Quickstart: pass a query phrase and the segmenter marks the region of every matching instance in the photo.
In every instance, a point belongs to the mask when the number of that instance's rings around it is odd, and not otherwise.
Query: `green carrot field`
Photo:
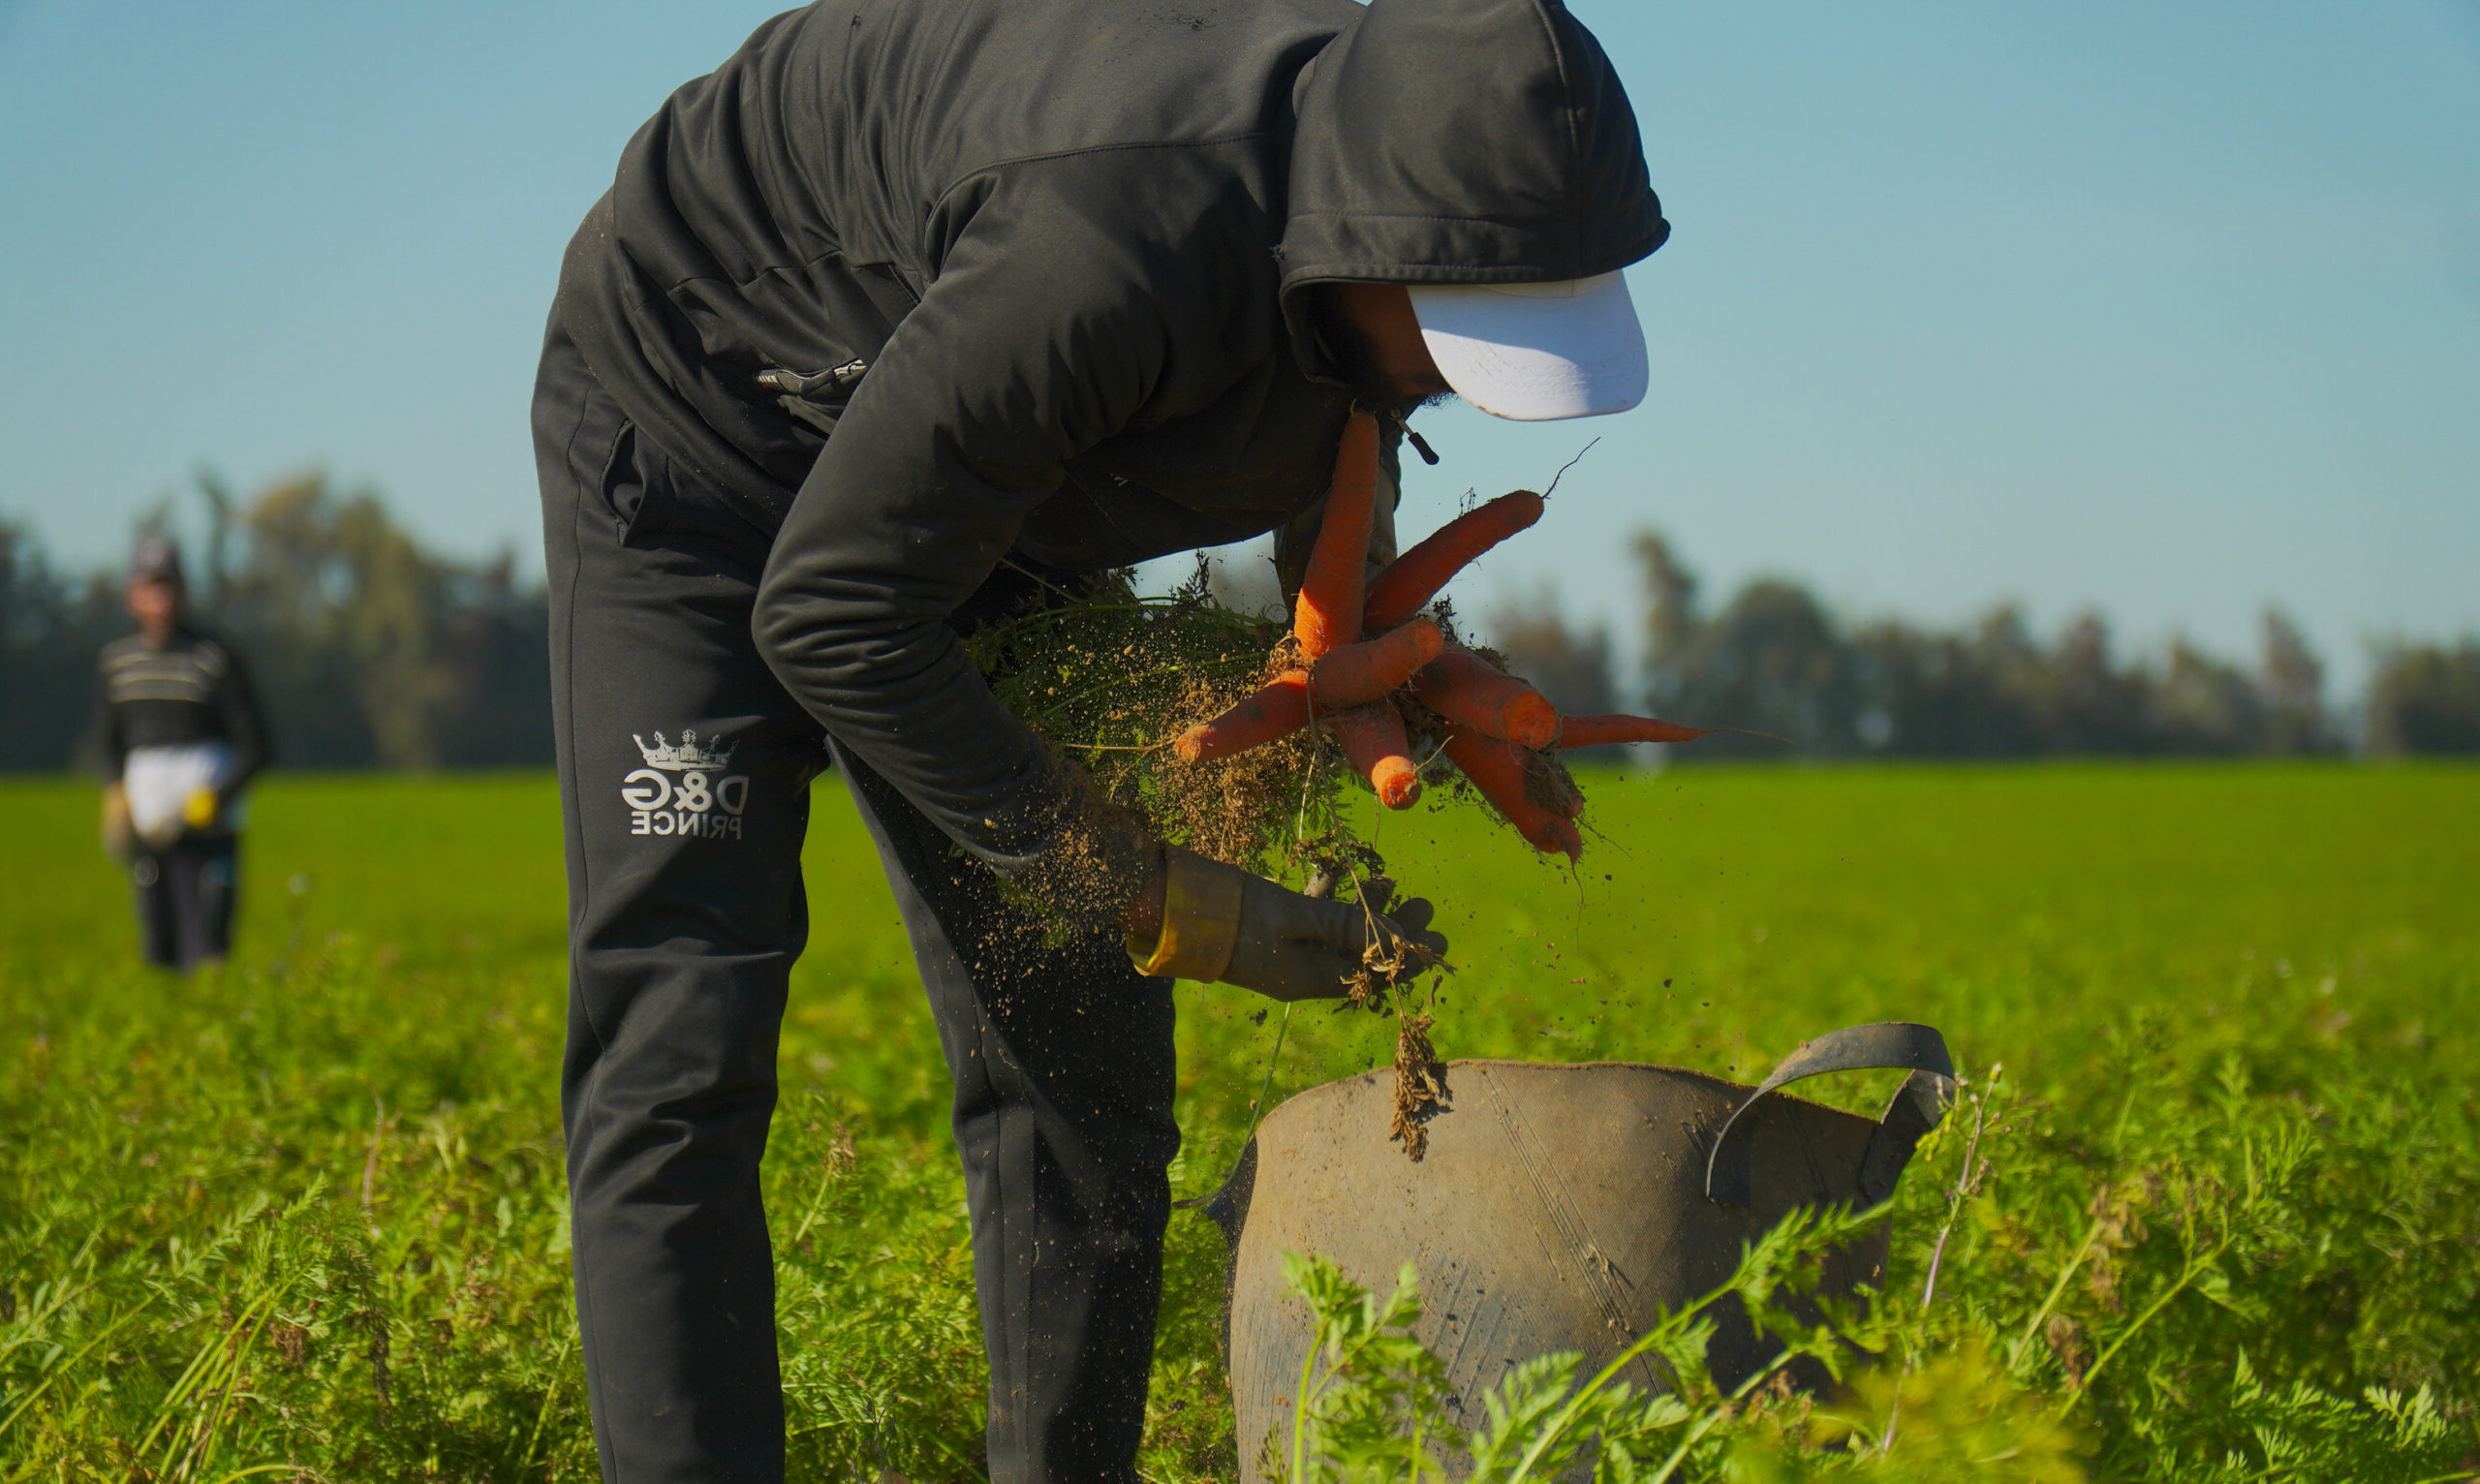
[[[1805,1036],[1864,1020],[1915,1019],[1940,1027],[1967,1071],[1966,1098],[1904,1179],[1886,1289],[1851,1334],[1878,1356],[1827,1397],[1713,1397],[1687,1379],[1641,1477],[1761,1479],[2425,1480],[2471,1476],[2480,1460],[2480,769],[2339,764],[1819,770],[1703,768],[1590,776],[1586,869],[1548,866],[1466,808],[1386,819],[1377,841],[1405,885],[1435,897],[1459,964],[1434,1032],[1442,1055],[1664,1062],[1752,1080]],[[566,977],[556,792],[545,776],[450,778],[278,777],[257,792],[240,953],[226,973],[179,983],[138,967],[124,886],[95,845],[90,786],[31,780],[0,787],[0,1480],[583,1480],[596,1476],[569,1307],[556,1081]],[[878,865],[834,780],[822,782],[808,857],[814,926],[781,1043],[784,1091],[768,1168],[795,1479],[976,1478],[981,1376],[943,1065]],[[1310,1007],[1285,1020],[1246,992],[1183,985],[1183,1196],[1220,1183],[1269,1077],[1275,1098],[1390,1059],[1392,1021]],[[1162,1481],[1231,1477],[1237,1451],[1217,1356],[1222,1239],[1186,1211],[1174,1217],[1146,1473]],[[1874,1113],[1891,1073],[1806,1086]],[[1373,1348],[1333,1394],[1393,1386]],[[1316,1478],[1404,1477],[1331,1455]],[[1935,1298],[1920,1291],[1942,1234]]]

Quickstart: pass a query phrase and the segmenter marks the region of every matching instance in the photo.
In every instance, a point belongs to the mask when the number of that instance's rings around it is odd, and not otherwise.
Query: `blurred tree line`
[[[511,556],[470,565],[424,551],[367,489],[342,494],[314,473],[238,502],[212,477],[199,480],[207,535],[184,549],[194,619],[238,650],[255,685],[283,766],[423,768],[547,764],[552,758],[544,592],[538,583],[517,581]],[[120,572],[67,574],[52,567],[23,528],[0,521],[0,769],[49,769],[86,760],[97,650],[132,628],[122,608]],[[145,524],[166,530],[172,515],[169,501]]]
[[[1550,597],[1502,614],[1488,637],[1566,712],[1639,710],[1691,725],[1746,728],[1697,743],[1698,755],[1938,757],[2071,756],[2480,753],[2480,642],[2385,644],[2356,727],[2326,703],[2321,664],[2284,614],[2267,611],[2256,665],[2246,669],[2176,640],[2159,663],[2118,661],[2105,623],[2088,612],[2045,643],[2011,605],[1953,633],[1886,620],[1849,625],[1795,581],[1756,579],[1711,613],[1700,603],[1697,581],[1660,536],[1645,533],[1633,544],[1644,586],[1644,673],[1628,684],[1607,630],[1571,628]],[[544,590],[516,578],[511,557],[471,565],[424,551],[369,490],[340,493],[314,473],[238,502],[214,479],[200,479],[207,537],[185,552],[198,621],[233,642],[250,667],[284,764],[300,767],[545,765],[551,758]],[[97,650],[131,628],[121,606],[119,571],[70,574],[53,568],[23,528],[0,521],[0,769],[54,769],[83,758]],[[1225,601],[1276,603],[1270,579],[1245,560],[1217,571]],[[170,524],[169,505],[149,518],[157,529]]]
[[[1891,619],[1853,624],[1842,620],[1800,584],[1775,577],[1751,581],[1717,611],[1701,604],[1697,580],[1658,534],[1642,533],[1633,543],[1644,590],[1644,671],[1637,686],[1623,684],[1607,631],[1571,629],[1550,597],[1518,607],[1492,627],[1491,640],[1564,711],[1586,714],[1633,708],[1690,726],[1745,728],[1697,742],[1696,754],[1752,757],[2029,757],[2046,756],[2198,756],[2480,753],[2480,639],[2450,647],[2396,642],[2382,646],[2359,726],[2350,727],[2327,705],[2322,665],[2293,623],[2277,608],[2262,615],[2260,654],[2251,669],[2220,660],[2179,638],[2160,662],[2119,662],[2105,622],[2088,611],[2046,643],[2010,604],[1959,631],[1937,631]]]

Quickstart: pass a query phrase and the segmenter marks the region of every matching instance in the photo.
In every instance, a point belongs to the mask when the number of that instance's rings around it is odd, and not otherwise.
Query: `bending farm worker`
[[[1377,916],[1172,850],[1104,803],[992,696],[961,635],[1126,564],[1278,532],[1308,544],[1356,406],[1380,430],[1379,547],[1406,416],[1450,392],[1511,418],[1613,413],[1642,398],[1646,353],[1620,271],[1667,236],[1625,95],[1596,41],[1554,0],[1238,0],[1200,24],[1184,13],[1057,0],[877,0],[775,16],[715,73],[682,87],[637,133],[567,252],[533,406],[551,582],[554,697],[572,898],[572,988],[564,1096],[579,1324],[604,1476],[625,1482],[781,1479],[784,1420],[759,1167],[774,1100],[777,1031],[809,914],[874,909],[805,896],[798,864],[812,778],[838,767],[886,867],[946,1052],[990,1376],[987,1463],[993,1481],[1134,1479],[1174,1157],[1173,979],[1217,980],[1285,999],[1336,994],[1365,966],[1442,953],[1425,903]]]

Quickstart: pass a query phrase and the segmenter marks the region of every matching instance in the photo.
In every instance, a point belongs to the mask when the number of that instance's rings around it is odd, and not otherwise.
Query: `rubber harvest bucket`
[[[1621,1063],[1566,1065],[1471,1059],[1447,1064],[1451,1105],[1429,1121],[1427,1154],[1415,1163],[1389,1137],[1393,1072],[1384,1068],[1307,1090],[1265,1118],[1223,1188],[1198,1205],[1221,1225],[1230,1246],[1225,1336],[1243,1481],[1259,1480],[1258,1448],[1274,1429],[1289,1436],[1292,1397],[1312,1337],[1310,1311],[1284,1280],[1283,1253],[1322,1254],[1353,1282],[1384,1295],[1409,1259],[1422,1285],[1417,1338],[1444,1363],[1461,1427],[1484,1421],[1480,1399],[1513,1365],[1552,1351],[1582,1350],[1591,1375],[1675,1307],[1719,1285],[1735,1270],[1746,1246],[1794,1208],[1883,1201],[1921,1136],[1937,1125],[1954,1093],[1951,1064],[1938,1032],[1892,1022],[1838,1031],[1801,1045],[1754,1089],[1682,1068]],[[1783,1084],[1826,1072],[1893,1067],[1911,1071],[1878,1122],[1776,1093]],[[1780,1347],[1738,1314],[1734,1300],[1707,1352],[1716,1378],[1729,1387],[1769,1363]],[[1890,1235],[1883,1229],[1829,1257],[1821,1289],[1842,1294],[1880,1276]],[[1666,1386],[1650,1355],[1628,1374],[1642,1394]]]

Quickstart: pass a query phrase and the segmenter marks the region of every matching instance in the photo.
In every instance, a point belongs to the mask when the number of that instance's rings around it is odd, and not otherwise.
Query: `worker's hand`
[[[182,803],[181,819],[191,830],[203,831],[213,826],[221,812],[221,802],[214,788],[202,787],[191,791]]]
[[[1344,997],[1351,980],[1366,970],[1385,978],[1408,978],[1445,955],[1444,937],[1427,930],[1434,912],[1428,902],[1411,898],[1382,916],[1367,905],[1313,899],[1239,869],[1185,850],[1167,850],[1163,868],[1159,934],[1150,943],[1132,933],[1130,954],[1148,974],[1231,983],[1285,1001]]]
[[[125,789],[118,782],[107,786],[103,794],[100,824],[102,844],[108,856],[125,863],[133,858],[136,852],[136,843]]]
[[[1444,936],[1428,930],[1434,909],[1425,899],[1408,899],[1381,915],[1365,903],[1343,903],[1307,897],[1245,872],[1240,916],[1230,959],[1220,979],[1285,1001],[1342,997],[1354,977],[1366,969],[1381,981],[1408,980],[1445,956]]]

